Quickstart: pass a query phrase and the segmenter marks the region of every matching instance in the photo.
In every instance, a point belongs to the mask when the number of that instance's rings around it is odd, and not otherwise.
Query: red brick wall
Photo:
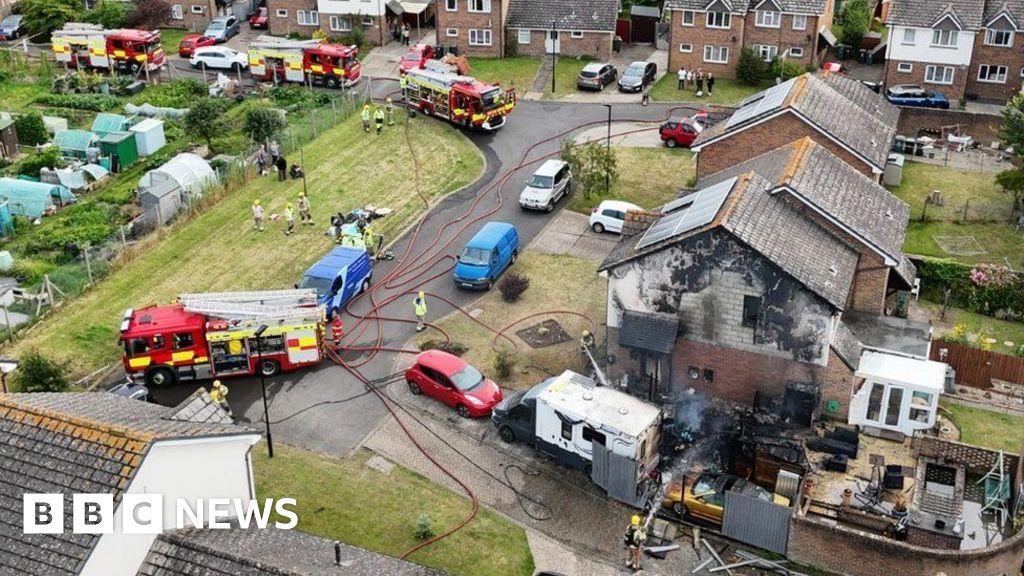
[[[840,408],[833,416],[843,421],[847,419],[850,399],[856,388],[860,379],[855,378],[853,372],[830,347],[828,361],[821,387],[821,395],[820,414],[827,414],[826,407],[830,400],[838,400]]]
[[[803,56],[799,58],[787,56],[787,61],[795,63],[805,67],[817,63],[815,49],[817,37],[818,23],[818,17],[807,16],[806,30],[793,30],[793,15],[783,14],[781,24],[779,28],[756,27],[756,12],[752,11],[747,14],[744,30],[743,46],[752,48],[756,45],[773,45],[778,47],[778,53],[781,57],[790,47],[803,48]]]
[[[669,55],[669,72],[677,72],[681,66],[685,66],[687,70],[699,68],[721,77],[735,78],[735,67],[739,57],[740,48],[743,44],[744,19],[736,15],[732,16],[730,30],[705,28],[705,13],[695,13],[693,26],[682,26],[682,11],[674,10],[670,12]],[[702,60],[705,45],[724,46],[729,48],[728,63],[724,64],[707,63]],[[683,43],[692,44],[692,51],[688,53],[679,52],[679,46]]]
[[[343,40],[349,36],[351,32],[331,30],[330,25],[331,14],[320,12],[319,17],[319,26],[307,26],[298,24],[298,10],[317,10],[317,0],[267,0],[269,23],[269,32],[274,35],[286,36],[293,33],[305,37],[311,36],[313,32],[319,28],[330,38]],[[353,29],[362,28],[365,40],[368,44],[381,45],[381,27],[384,27],[384,43],[391,42],[390,32],[387,28],[386,16],[375,16],[373,25],[363,26],[362,21],[363,15],[352,14],[348,15]],[[279,9],[287,10],[287,15],[283,17],[276,16]]]
[[[182,12],[182,19],[168,18],[163,25],[168,28],[184,29],[194,32],[201,33],[206,27],[212,18],[217,17],[215,0],[171,0],[171,6],[180,5]],[[192,13],[193,5],[202,8],[202,13]],[[177,46],[165,46],[165,51],[174,52],[177,48]]]
[[[439,44],[452,45],[457,45],[460,52],[471,56],[494,57],[500,57],[504,55],[503,45],[504,13],[503,4],[506,0],[491,0],[491,11],[487,13],[468,12],[468,0],[457,0],[457,10],[452,12],[447,11],[445,0],[438,0],[436,6],[437,40]],[[471,29],[491,29],[492,41],[491,46],[469,46],[469,31]],[[449,27],[457,29],[457,36],[453,37],[447,36],[446,31]]]
[[[734,134],[720,141],[705,147],[697,154],[697,177],[701,178],[805,137],[810,137],[816,142],[870,178],[877,180],[878,176],[873,174],[870,166],[801,120],[788,113]]]
[[[924,81],[927,63],[898,60],[888,60],[886,64],[884,82],[886,86],[901,84],[920,84],[926,88],[940,92],[947,96],[952,106],[956,106],[959,100],[964,97],[970,70],[961,70],[958,65],[954,67],[953,85],[928,83]],[[910,63],[913,67],[910,73],[898,72],[898,64],[902,62]]]
[[[972,61],[967,78],[966,95],[974,95],[980,100],[1003,104],[1021,89],[1021,70],[1024,65],[1024,38],[1020,33],[1014,34],[1014,44],[1010,47],[1002,47],[988,46],[984,44],[985,30],[979,30],[975,37]],[[1006,82],[1001,84],[978,81],[979,68],[983,65],[1007,65]]]
[[[559,47],[561,56],[576,57],[590,57],[602,60],[611,59],[613,33],[584,32],[582,38],[572,38],[570,32],[564,31],[559,33]],[[518,44],[518,29],[509,28],[508,33],[508,41],[510,46],[514,44],[517,55],[541,57],[548,56],[545,46],[547,31],[535,30],[531,31],[529,44]]]

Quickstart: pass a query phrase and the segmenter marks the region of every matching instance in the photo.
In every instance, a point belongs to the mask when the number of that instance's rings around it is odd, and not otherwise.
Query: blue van
[[[472,289],[490,289],[498,277],[505,269],[516,261],[518,255],[519,241],[518,233],[512,224],[501,222],[489,222],[467,243],[454,269],[454,279],[457,287]]]
[[[347,301],[353,296],[369,289],[372,276],[372,268],[369,256],[365,249],[352,247],[336,247],[307,270],[297,288],[315,289],[318,296],[318,303],[325,306],[328,312],[328,317],[333,317],[336,312],[342,309]]]

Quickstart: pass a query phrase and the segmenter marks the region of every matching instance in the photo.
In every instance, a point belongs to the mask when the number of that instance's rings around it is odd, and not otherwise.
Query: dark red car
[[[178,49],[179,56],[186,58],[191,57],[195,49],[203,47],[212,46],[216,45],[216,40],[211,37],[203,36],[199,34],[189,34],[182,38],[179,44]]]
[[[269,23],[268,10],[265,4],[261,4],[249,18],[249,24],[251,29],[269,29]]]
[[[426,394],[454,408],[459,415],[465,418],[487,416],[502,399],[502,394],[499,387],[475,368],[456,356],[439,350],[430,350],[417,355],[415,363],[404,373],[410,390],[414,394]]]
[[[411,47],[409,51],[405,54],[399,64],[399,68],[400,74],[405,74],[409,69],[418,68],[424,68],[427,61],[434,57],[434,52],[431,46],[423,44],[418,44]]]
[[[688,147],[692,145],[703,129],[701,125],[695,119],[688,117],[672,117],[660,127],[659,134],[662,141],[670,148],[674,148],[678,146]]]

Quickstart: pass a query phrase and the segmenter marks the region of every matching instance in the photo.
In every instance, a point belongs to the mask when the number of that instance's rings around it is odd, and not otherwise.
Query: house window
[[[781,13],[773,11],[757,11],[755,25],[761,27],[779,28],[781,21]]]
[[[956,47],[958,40],[958,31],[954,30],[934,30],[932,37],[932,46],[949,47]]]
[[[681,26],[693,26],[695,21],[695,12],[688,10],[683,10],[681,16]]]
[[[181,4],[176,4],[171,7],[171,18],[179,20],[183,18],[183,8]]]
[[[925,82],[936,84],[940,84],[951,85],[953,82],[954,72],[954,68],[950,66],[943,66],[927,65],[925,73]]]
[[[445,5],[445,10],[451,12],[458,10],[458,0],[446,0]]]
[[[468,12],[491,12],[491,0],[468,0],[469,5]]]
[[[446,28],[446,36],[449,37],[457,37],[458,35],[458,28]]]
[[[373,17],[369,16],[363,16],[362,20],[361,22],[364,27],[369,26],[373,26],[375,25],[375,21]]]
[[[602,433],[595,430],[589,426],[584,425],[582,431],[582,437],[584,441],[599,444],[603,446],[606,445],[606,436]]]
[[[329,20],[329,26],[332,31],[343,32],[348,32],[352,30],[352,26],[350,18],[347,16],[342,16],[332,15]]]
[[[693,45],[688,43],[681,43],[679,46],[679,52],[684,53],[692,53],[693,49]]]
[[[689,366],[688,373],[690,380],[697,380],[700,375],[700,369],[695,366]]]
[[[517,39],[519,44],[528,45],[531,41],[531,30],[524,30],[520,29],[517,34]]]
[[[469,45],[474,46],[490,46],[492,43],[492,31],[489,29],[469,29]]]
[[[584,33],[582,32],[584,31],[571,31],[570,33],[570,37],[573,38],[583,38]]]
[[[743,302],[742,319],[742,325],[748,327],[756,327],[761,307],[761,298],[757,296],[744,296]]]
[[[911,73],[913,70],[913,64],[908,62],[900,62],[897,66],[897,71],[901,73]]]
[[[773,45],[754,45],[753,48],[764,61],[771,62],[777,55],[778,47]]]
[[[319,26],[319,15],[317,11],[297,10],[297,23],[301,26]]]
[[[706,28],[713,28],[728,29],[731,25],[731,14],[724,12],[708,12],[706,15]]]
[[[807,15],[794,15],[793,18],[793,26],[792,26],[794,30],[806,30],[807,26]]]
[[[572,439],[572,433],[573,425],[567,422],[563,421],[561,423],[561,436],[563,439],[571,441]]]
[[[978,79],[980,82],[995,83],[1005,83],[1007,78],[1008,66],[998,65],[981,65],[979,68]]]
[[[281,18],[287,18],[288,16],[288,11],[285,9],[277,9],[275,12],[276,17]]]
[[[203,14],[205,10],[205,6],[199,5],[192,5],[190,8],[191,13],[196,14]]]
[[[988,29],[985,33],[985,37],[984,41],[985,45],[1004,47],[1010,47],[1013,45],[1014,35],[1014,31]]]
[[[791,47],[788,51],[789,56],[793,58],[801,58],[805,55],[802,47]]]
[[[911,28],[904,28],[903,33],[902,44],[909,44],[911,45],[915,43],[916,30]]]
[[[713,383],[714,379],[714,370],[705,368],[704,371],[704,381],[709,384]]]
[[[720,46],[705,46],[704,48],[703,61],[709,63],[719,63],[723,64],[728,63],[728,57],[729,51],[728,47]]]

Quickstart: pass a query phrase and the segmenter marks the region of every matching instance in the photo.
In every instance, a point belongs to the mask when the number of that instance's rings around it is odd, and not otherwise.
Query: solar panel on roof
[[[636,249],[641,249],[672,237],[706,225],[714,219],[738,179],[734,177],[702,189],[684,198],[692,201],[689,207],[669,214],[661,218],[648,230],[637,244]]]
[[[668,214],[691,204],[696,196],[696,192],[692,192],[678,198],[667,203],[662,207],[661,212],[664,214]]]
[[[727,129],[740,124],[781,106],[785,100],[795,82],[795,78],[786,82],[779,84],[747,99],[733,114],[726,123]]]

